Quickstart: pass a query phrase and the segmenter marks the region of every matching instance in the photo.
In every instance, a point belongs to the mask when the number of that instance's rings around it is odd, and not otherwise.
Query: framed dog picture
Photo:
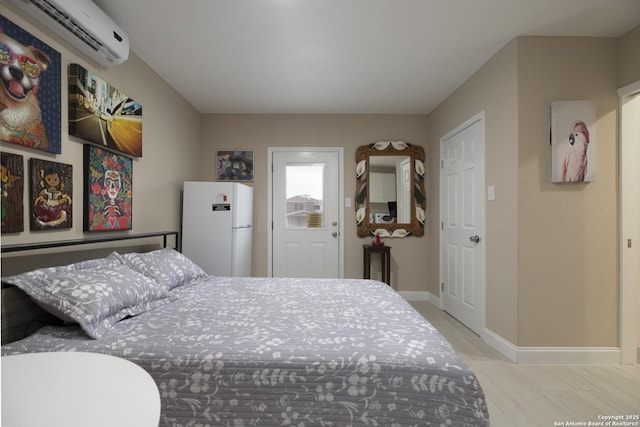
[[[91,145],[86,143],[84,150],[84,231],[107,231],[132,230],[132,159],[126,156]]]
[[[217,151],[216,156],[216,176],[218,181],[253,181],[254,177],[253,164],[254,166],[253,155],[253,151]]]
[[[2,81],[0,88],[0,140],[30,148],[57,154],[61,154],[61,54],[0,14],[0,77]]]
[[[31,231],[43,230],[68,229],[72,227],[72,196],[73,170],[72,165],[32,158],[29,163],[31,180],[30,189],[30,210],[31,216],[30,227]]]
[[[596,107],[594,101],[584,100],[576,101],[552,101],[551,106],[551,124],[552,182],[587,182],[595,180],[596,172]]]
[[[1,152],[1,230],[2,234],[9,233],[15,233],[24,231],[24,213],[23,202],[24,180],[24,171],[23,156],[9,153]]]
[[[109,84],[93,73],[78,64],[69,64],[69,112],[68,116],[69,134],[98,145],[135,157],[142,157],[142,106],[124,93]]]

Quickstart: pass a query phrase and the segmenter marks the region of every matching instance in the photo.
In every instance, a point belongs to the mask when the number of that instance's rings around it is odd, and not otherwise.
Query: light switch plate
[[[495,200],[495,187],[494,185],[490,185],[487,189],[487,197],[489,201]]]

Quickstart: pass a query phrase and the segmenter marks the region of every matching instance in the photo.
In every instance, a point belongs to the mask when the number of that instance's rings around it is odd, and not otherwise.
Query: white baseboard
[[[439,308],[439,298],[433,294],[427,291],[400,291],[399,293],[405,300],[410,301],[424,301],[429,302],[433,304]]]
[[[517,363],[527,364],[620,364],[620,349],[616,347],[552,347],[548,348],[542,347],[520,347],[518,350]]]
[[[485,343],[503,355],[511,362],[521,364],[620,364],[621,356],[619,347],[519,347],[489,329],[485,328],[482,339]],[[429,302],[439,308],[440,304],[439,297],[427,291],[402,291],[398,293],[407,301],[424,301]],[[640,358],[640,347],[639,349],[639,360]]]
[[[517,361],[517,347],[510,342],[499,335],[490,330],[486,328],[484,330],[484,334],[482,338],[485,343],[503,355],[509,360],[514,363],[518,362]]]
[[[514,363],[523,364],[620,364],[620,349],[616,347],[519,347],[514,345],[489,329],[485,329],[485,333],[483,339],[487,344],[502,354]]]

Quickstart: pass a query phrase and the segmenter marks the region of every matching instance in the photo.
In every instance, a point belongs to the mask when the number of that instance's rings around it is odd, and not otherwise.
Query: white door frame
[[[620,241],[619,260],[620,281],[619,286],[620,291],[619,300],[620,308],[619,333],[621,364],[637,364],[638,332],[638,319],[637,317],[639,284],[640,274],[638,264],[640,237],[640,227],[638,223],[638,217],[640,213],[640,202],[637,198],[640,178],[637,162],[640,157],[640,149],[637,138],[640,133],[640,125],[635,118],[631,120],[629,108],[624,106],[633,95],[640,96],[640,81],[633,83],[618,89],[619,103],[619,121],[620,125],[619,136],[620,156],[619,171],[620,200],[619,198],[620,224],[619,237]],[[638,113],[637,108],[638,100],[634,100],[634,113]],[[631,248],[628,247],[628,239],[631,239]]]
[[[475,123],[480,122],[480,143],[482,147],[482,160],[479,166],[481,183],[480,188],[484,189],[486,180],[485,176],[486,172],[486,154],[485,131],[486,127],[485,120],[485,111],[481,111],[440,138],[440,214],[440,224],[443,224],[443,205],[444,201],[443,186],[443,171],[442,166],[444,161],[443,152],[444,142],[452,136]],[[481,311],[480,316],[480,338],[484,340],[486,319],[486,238],[486,202],[484,190],[480,196],[481,213],[482,219],[479,224],[479,235],[481,238],[478,247],[482,254],[482,258],[480,288],[478,293],[480,301],[478,305]],[[439,277],[440,289],[440,299],[439,297],[440,308],[444,309],[444,299],[442,298],[444,277],[443,263],[444,261],[444,244],[443,227],[441,226],[439,232],[439,241],[440,273]]]
[[[273,191],[272,187],[273,181],[273,152],[337,152],[339,159],[338,169],[339,173],[338,182],[339,191],[338,198],[338,213],[339,223],[338,227],[339,237],[338,248],[339,252],[338,261],[338,267],[339,277],[344,277],[344,173],[344,147],[268,147],[268,163],[267,167],[268,173],[267,216],[268,214],[267,222],[268,266],[268,277],[273,277],[273,196]]]

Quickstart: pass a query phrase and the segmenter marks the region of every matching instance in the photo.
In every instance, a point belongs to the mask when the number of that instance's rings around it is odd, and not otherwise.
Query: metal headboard
[[[157,237],[163,237],[163,247],[167,247],[167,236],[175,236],[175,248],[179,250],[178,231],[165,231],[157,232],[136,234],[116,235],[112,235],[79,239],[23,244],[19,244],[1,245],[1,253],[8,253],[60,247],[92,244],[112,242],[136,239],[141,239]]]
[[[2,344],[12,342],[26,337],[44,325],[60,323],[60,321],[43,310],[29,298],[26,294],[16,287],[2,283],[1,296],[1,306],[0,310],[2,329]],[[36,251],[42,249],[46,249],[84,245],[92,245],[122,241],[156,238],[162,237],[162,247],[168,247],[168,237],[174,236],[174,248],[180,251],[179,232],[175,231],[165,231],[161,232],[120,235],[107,235],[82,239],[56,241],[26,244],[1,245],[2,254],[19,252]]]

